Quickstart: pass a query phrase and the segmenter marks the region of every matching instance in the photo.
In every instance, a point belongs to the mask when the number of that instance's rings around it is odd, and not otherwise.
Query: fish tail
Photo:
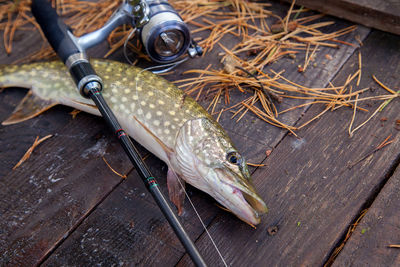
[[[18,87],[18,85],[24,83],[24,79],[25,81],[27,76],[23,77],[23,71],[21,66],[13,65],[5,65],[1,64],[0,67],[0,87],[4,88],[5,87]]]
[[[0,65],[0,87],[4,88],[9,87],[27,88],[31,89],[26,96],[22,99],[9,118],[2,122],[3,125],[18,123],[34,117],[40,114],[58,103],[60,88],[57,88],[57,83],[61,87],[65,85],[60,80],[66,76],[61,63],[31,63],[33,64],[15,65]]]
[[[62,63],[56,61],[43,63],[45,62],[27,64],[21,65],[0,65],[0,87],[18,87],[45,90],[55,86],[53,85],[69,76],[66,69]],[[35,90],[34,90],[36,93],[41,94]]]

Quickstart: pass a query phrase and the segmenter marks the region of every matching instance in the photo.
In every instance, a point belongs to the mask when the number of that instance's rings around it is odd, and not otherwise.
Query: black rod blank
[[[71,32],[65,24],[60,18],[47,0],[32,0],[32,13],[38,22],[50,44],[62,60],[67,66],[76,83],[81,94],[86,97],[91,98],[96,105],[108,125],[117,137],[134,166],[159,207],[189,255],[196,266],[207,266],[195,245],[188,235],[162,193],[158,185],[156,180],[152,175],[128,136],[121,127],[118,121],[101,94],[102,86],[101,80],[94,71],[86,57],[84,51],[78,47]]]
[[[161,191],[156,180],[152,175],[128,136],[122,129],[114,115],[106,103],[101,93],[95,89],[89,89],[89,95],[96,105],[109,126],[117,137],[128,156],[134,165],[137,171],[158,205],[179,239],[196,266],[206,266],[206,264],[196,247],[180,223]]]

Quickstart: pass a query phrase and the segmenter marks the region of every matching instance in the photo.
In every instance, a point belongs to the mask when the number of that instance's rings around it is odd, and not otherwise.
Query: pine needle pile
[[[41,49],[26,57],[15,63],[51,59],[57,58],[54,52],[47,43],[46,39],[37,23],[30,12],[31,0],[16,0],[14,1],[0,0],[0,30],[3,31],[3,40],[6,53],[11,54],[13,41],[17,30],[26,32],[37,31],[42,36],[43,42]],[[58,13],[72,29],[75,36],[80,36],[86,33],[94,31],[104,25],[104,24],[119,5],[119,1],[101,0],[93,2],[88,1],[68,0],[57,0],[52,2]]]
[[[357,103],[368,100],[382,100],[386,101],[379,107],[380,111],[383,105],[400,94],[379,83],[389,94],[370,97],[359,97],[362,93],[366,92],[369,88],[356,89],[359,85],[361,76],[361,54],[359,54],[359,69],[353,74],[349,75],[345,83],[339,86],[331,85],[327,88],[309,88],[291,81],[284,77],[284,71],[267,73],[264,71],[266,66],[286,56],[294,57],[299,53],[305,53],[305,59],[304,64],[298,66],[298,72],[305,72],[321,47],[339,48],[340,45],[356,45],[340,40],[339,38],[356,30],[356,26],[352,26],[328,33],[323,33],[324,27],[334,24],[334,21],[319,21],[324,15],[303,15],[307,10],[302,8],[294,10],[294,0],[286,15],[282,17],[267,10],[269,4],[244,1],[174,1],[174,6],[180,10],[185,22],[195,27],[192,33],[208,32],[207,37],[198,40],[207,53],[218,45],[224,52],[220,54],[223,67],[210,65],[205,69],[194,69],[186,71],[187,74],[198,74],[193,77],[182,79],[176,82],[190,95],[194,96],[197,101],[205,95],[213,98],[208,106],[208,111],[219,119],[222,113],[228,111],[232,112],[231,118],[240,121],[249,110],[262,120],[272,125],[283,128],[296,135],[295,131],[304,127],[321,116],[329,110],[333,111],[343,107],[351,107],[354,111],[349,130],[350,135],[363,126],[366,122],[352,130],[352,125],[357,110],[368,111]],[[322,104],[326,106],[322,112],[302,125],[296,127],[286,124],[279,119],[278,115],[313,104]],[[290,99],[303,99],[305,103],[280,111],[274,105]],[[245,93],[248,97],[238,103],[230,103],[230,93],[233,89]],[[239,41],[229,49],[220,42],[225,35],[234,35]],[[224,107],[218,108],[221,99],[224,99]],[[351,84],[357,80],[356,88]]]
[[[301,52],[305,57],[304,63],[297,67],[298,72],[306,72],[322,47],[337,48],[344,45],[355,45],[339,38],[354,31],[357,26],[352,26],[328,33],[324,32],[324,28],[335,23],[331,21],[321,21],[322,15],[308,15],[306,8],[295,9],[294,1],[285,15],[280,16],[269,10],[270,4],[264,3],[234,0],[173,0],[169,1],[180,14],[184,21],[190,25],[194,38],[203,48],[206,55],[217,47],[223,51],[219,54],[221,63],[216,66],[209,65],[206,69],[191,69],[187,71],[188,77],[175,82],[198,101],[206,96],[212,99],[208,106],[208,111],[219,118],[224,111],[232,112],[232,118],[238,121],[250,111],[262,120],[270,124],[287,130],[296,135],[295,131],[304,127],[327,112],[343,107],[353,108],[353,114],[349,128],[350,136],[387,105],[393,99],[399,96],[399,93],[387,87],[376,78],[373,79],[388,93],[377,96],[367,97],[360,97],[368,88],[357,89],[361,78],[361,54],[359,54],[359,68],[354,74],[350,74],[345,83],[340,86],[331,85],[326,88],[309,88],[286,79],[283,72],[265,72],[266,66],[275,62],[283,57],[294,57]],[[54,0],[53,5],[57,11],[73,29],[76,36],[96,30],[105,23],[121,2],[113,0],[101,0],[96,2],[72,0]],[[28,31],[37,30],[46,39],[30,13],[30,0],[10,1],[0,0],[0,28],[3,32],[4,47],[7,53],[12,53],[12,46],[16,31]],[[325,106],[322,112],[304,124],[296,127],[288,125],[281,121],[278,115],[313,104],[321,104]],[[108,39],[109,51],[103,56],[107,57],[122,47],[129,36],[131,29],[128,25],[113,30]],[[357,111],[367,111],[360,103],[367,100],[379,100],[384,101],[381,105],[364,124],[353,127],[354,118]],[[18,63],[22,62],[55,58],[55,54],[45,41],[40,49]],[[134,52],[137,58],[149,58],[143,53],[139,39],[128,42],[128,49]],[[303,99],[304,103],[279,111],[276,105],[284,101],[290,104],[290,99]],[[232,91],[242,92],[245,99],[237,103],[231,103],[230,95]],[[227,35],[235,36],[237,42],[228,47],[220,41]],[[219,105],[223,99],[224,105]]]

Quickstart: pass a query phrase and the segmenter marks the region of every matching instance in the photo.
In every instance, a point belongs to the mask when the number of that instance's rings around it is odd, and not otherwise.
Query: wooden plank
[[[11,125],[7,127],[0,127],[0,160],[2,164],[0,171],[0,177],[5,177],[11,170],[32,144],[36,136],[42,137],[47,135],[56,133],[58,128],[59,129],[63,127],[73,118],[68,113],[71,109],[61,107],[57,107],[52,110],[54,116],[49,116],[43,115],[21,124]],[[0,103],[3,103],[0,107],[0,121],[4,121],[12,112],[15,107],[23,97],[27,91],[15,88],[9,88],[0,93]]]
[[[62,264],[77,265],[82,262],[88,265],[103,264],[118,262],[128,265],[139,265],[162,266],[175,264],[184,254],[183,249],[164,219],[153,210],[141,206],[142,200],[154,204],[151,198],[142,187],[137,175],[133,172],[128,179],[103,202],[51,256],[45,261],[45,265],[58,265]],[[273,127],[264,123],[254,122],[256,123],[243,122],[237,125],[231,120],[225,119],[222,123],[223,127],[227,129],[234,142],[250,162],[260,162],[265,157],[265,150],[279,142],[285,131],[275,129],[271,134],[269,132]],[[290,60],[275,66],[277,70],[282,68],[295,70],[288,74],[294,79],[305,81],[308,85],[319,86],[327,83],[354,51],[354,47],[343,46],[339,49],[324,50],[320,53],[332,52],[335,56],[333,62],[325,64],[319,63],[318,67],[326,69],[317,71],[321,78],[317,80],[314,73],[305,76],[296,72],[297,65]],[[188,191],[190,196],[206,225],[210,223],[217,214],[227,212],[218,210],[211,198],[205,194],[189,186]],[[186,200],[185,211],[182,217],[183,223],[192,238],[196,240],[204,230],[197,219],[195,213]],[[165,165],[154,159],[150,158],[148,162],[151,170],[158,179],[165,194],[167,195],[165,180],[166,171]],[[202,65],[211,63],[218,64],[215,60],[216,55],[211,54],[202,59],[196,59],[186,64],[199,64],[199,69]],[[130,221],[137,222],[131,231],[115,231],[115,229],[125,229]],[[150,231],[149,226],[153,220],[158,220],[157,230]],[[237,218],[231,217],[229,219],[241,225],[242,229],[248,229],[247,225],[242,224]],[[364,39],[369,30],[361,27],[359,33]],[[187,66],[180,66],[175,75],[179,76]],[[201,251],[208,261],[211,256],[206,249]],[[301,111],[297,111],[293,124],[301,115]],[[96,233],[88,233],[89,229],[101,229]],[[156,257],[147,257],[155,250]],[[97,251],[91,251],[87,247],[96,247]],[[255,136],[250,134],[253,130],[259,132]],[[128,208],[124,209],[119,208],[119,212],[114,212],[120,206]],[[130,196],[122,200],[121,195]],[[92,238],[92,243],[87,239],[88,235]],[[212,246],[209,240],[206,240],[208,246]],[[158,210],[153,204],[150,208]],[[325,57],[320,57],[322,61],[325,61]],[[245,126],[247,130],[239,130]],[[298,61],[305,62],[300,57]],[[136,204],[142,208],[136,209]],[[100,242],[104,239],[110,242]],[[79,245],[85,243],[84,248]],[[142,246],[144,242],[149,246]],[[348,37],[349,42],[353,37]],[[132,188],[140,189],[132,191]]]
[[[10,64],[20,59],[24,58],[28,56],[37,50],[43,42],[39,34],[34,30],[30,31],[20,31],[16,30],[13,41],[12,52],[11,54],[7,54],[3,44],[0,47],[0,64]],[[1,40],[5,37],[2,35]]]
[[[65,126],[70,120],[71,116],[65,111],[70,109],[56,107],[53,110],[54,116],[40,116],[22,124],[11,125],[7,127],[0,127],[0,160],[2,164],[0,168],[0,177],[4,177],[19,160],[23,156],[27,149],[31,146],[37,135],[42,137],[53,133],[58,129]],[[15,41],[12,55],[7,55],[3,46],[0,46],[0,64],[10,64],[19,58],[26,56],[34,51],[40,43],[40,36],[32,32],[16,32]],[[0,90],[0,121],[4,121],[12,112],[22,98],[26,94],[27,90],[9,88]]]
[[[43,265],[54,266],[64,264],[93,266],[98,264],[113,265],[111,264],[143,266],[172,266],[184,255],[184,250],[162,214],[142,184],[136,172],[134,170],[123,183],[105,200],[49,258]],[[188,191],[194,202],[200,204],[199,212],[205,223],[209,224],[217,210],[216,206],[212,207],[212,201],[203,194],[199,194],[189,187]],[[194,239],[201,234],[202,228],[193,211],[186,205],[185,211],[180,218],[190,236]],[[158,179],[165,194],[165,165],[153,156],[146,161],[151,167],[153,173]]]
[[[117,258],[121,262],[143,264],[157,264],[177,262],[184,251],[153,203],[151,197],[146,194],[144,189],[132,190],[140,187],[141,183],[135,174],[130,175],[130,181],[125,181],[118,186],[119,180],[115,180],[98,155],[92,155],[82,163],[79,158],[69,159],[61,164],[55,159],[40,159],[33,157],[31,163],[24,164],[24,172],[11,173],[3,179],[7,181],[14,181],[13,190],[5,191],[4,195],[5,203],[1,211],[8,219],[4,222],[6,238],[0,242],[0,246],[5,252],[9,264],[17,263],[36,264],[46,257],[50,256],[45,263],[69,263],[77,265],[81,262],[90,263],[106,262],[115,263]],[[248,121],[236,124],[230,119],[222,118],[222,124],[228,131],[239,148],[251,162],[260,162],[265,156],[265,150],[275,146],[284,136],[286,132],[258,121],[248,126]],[[294,63],[290,58],[272,66],[277,70],[286,69],[290,79],[311,86],[325,86],[356,48],[349,46],[344,46],[339,49],[323,49],[321,54],[330,53],[334,56],[332,61],[321,59],[316,67],[311,67],[309,73],[301,74],[296,71],[298,62],[304,62],[304,58],[298,57]],[[80,154],[96,145],[95,140],[90,139],[90,143],[85,143],[83,138],[77,141],[78,133],[84,132],[88,138],[102,131],[107,132],[101,120],[87,115],[83,119],[79,115],[77,120],[71,122],[57,132],[60,136],[36,151],[35,156],[43,155],[59,147],[65,147],[63,156]],[[41,175],[46,174],[46,169],[55,164],[60,164],[60,171],[69,167],[80,169],[80,173],[67,173],[59,183],[50,183],[45,179],[39,190],[33,190],[29,185],[29,172],[39,164],[44,164],[35,171]],[[206,225],[220,212],[209,197],[195,189],[189,187],[189,192]],[[182,219],[191,236],[195,239],[204,231],[186,202],[186,210]],[[108,150],[111,158],[107,158],[113,167],[122,172],[129,171],[127,161],[121,159],[123,152],[110,141]],[[158,176],[165,193],[165,166],[153,158],[149,163],[153,172]],[[218,65],[216,53],[221,50],[216,50],[205,58],[196,59],[185,64],[208,65],[210,61]],[[66,187],[73,193],[75,206],[71,208],[57,192]],[[353,37],[358,34],[363,40],[370,30],[361,27],[358,31],[344,39],[354,43]],[[304,111],[300,110],[288,116],[288,123],[295,123]],[[81,185],[81,179],[91,176],[93,169],[102,174],[93,181],[86,181]],[[111,243],[102,245],[100,254],[92,248],[102,240],[111,239]],[[115,210],[119,205],[133,207],[137,205],[132,218],[132,210],[128,208],[120,213]],[[136,225],[133,229],[125,231],[127,219],[133,219]],[[189,65],[182,65],[171,79],[176,79]],[[23,222],[13,228],[13,213]],[[32,192],[18,194],[18,199],[8,196],[18,191],[27,192],[30,188]],[[71,220],[66,215],[71,209],[76,213]],[[43,194],[43,188],[51,189],[54,194]],[[92,193],[89,188],[99,188],[105,191]],[[156,258],[148,257],[154,250],[159,251]],[[43,234],[52,231],[52,237],[44,239]],[[153,225],[153,220],[157,221],[156,227],[148,229],[146,225]],[[21,217],[27,209],[40,212],[33,212]],[[106,251],[112,251],[118,255],[113,258]],[[128,244],[121,252],[117,253],[122,244]],[[347,25],[339,22],[333,29]],[[92,234],[90,229],[102,229]],[[35,233],[31,239],[27,237],[28,233]],[[25,130],[22,126],[18,130],[18,134]],[[149,209],[153,209],[147,216],[143,216]],[[117,185],[117,190],[106,196]],[[43,116],[53,116],[50,111]],[[10,186],[5,182],[0,188]],[[130,195],[130,199],[127,203],[125,197]],[[71,140],[60,140],[69,136]],[[55,249],[54,257],[49,254]],[[30,138],[25,147],[31,144]],[[144,256],[138,256],[141,250]],[[120,232],[114,229],[125,229]],[[105,198],[104,202],[95,208]],[[121,54],[113,57],[120,58]],[[239,221],[232,217],[232,221]],[[132,230],[136,237],[132,237]],[[81,248],[81,241],[85,244]],[[92,239],[87,239],[88,234]]]
[[[400,111],[399,99],[395,100],[351,139],[347,132],[352,112],[349,108],[327,113],[324,118],[311,124],[308,128],[300,132],[300,139],[290,136],[285,137],[267,160],[265,168],[259,169],[254,174],[255,185],[270,208],[261,225],[255,230],[235,220],[230,214],[221,214],[209,225],[209,230],[229,265],[236,266],[321,266],[328,258],[331,252],[363,205],[376,190],[397,161],[400,149],[400,133],[394,125]],[[397,91],[399,87],[400,66],[399,37],[374,31],[367,39],[361,50],[363,55],[363,76],[360,87],[370,87],[380,91],[371,78],[374,73],[383,82]],[[221,266],[221,262],[204,234],[196,243],[208,258],[210,266]],[[357,68],[357,55],[353,55],[335,79],[333,84],[343,84],[349,73],[353,73]],[[347,167],[372,150],[391,134],[394,142],[351,168]],[[313,106],[301,120],[300,125],[322,111],[322,107]],[[359,113],[355,123],[357,125],[371,115]],[[187,254],[177,266],[191,265]],[[368,107],[371,111],[377,108],[378,104],[369,103]],[[276,227],[276,233],[270,235],[269,232]],[[383,123],[379,120],[383,117],[388,120]]]
[[[397,34],[400,34],[400,3],[396,0],[326,0],[322,1],[314,0],[297,0],[295,4],[304,6],[310,9],[315,10],[344,19],[346,19],[370,27]],[[291,4],[292,0],[283,0]]]
[[[332,266],[400,266],[400,257],[399,248],[388,248],[390,244],[400,245],[400,230],[399,232],[400,220],[399,214],[400,206],[400,166],[390,178],[369,209],[365,216],[358,225],[356,229]]]
[[[2,219],[0,223],[0,252],[2,256],[2,263],[6,265],[35,265],[59,242],[63,240],[66,236],[120,181],[119,177],[112,173],[103,161],[102,156],[106,158],[114,168],[123,172],[128,171],[131,167],[117,142],[113,141],[110,135],[102,133],[107,131],[100,118],[96,119],[86,114],[82,114],[63,128],[53,132],[54,136],[36,149],[29,160],[0,180],[0,212]]]
[[[101,158],[103,154],[111,165],[122,172],[127,172],[131,167],[118,143],[113,140],[100,118],[80,113],[74,121],[69,113],[73,109],[60,106],[26,122],[8,126],[0,126],[0,159],[2,163],[0,169],[0,213],[2,219],[0,223],[0,250],[2,265],[35,265],[73,230],[89,212],[120,182],[120,178],[112,173]],[[4,48],[0,46],[0,64],[8,64],[28,55],[41,46],[40,36],[34,32],[17,32],[12,54],[8,55],[4,52]],[[11,88],[2,90],[0,97],[0,121],[5,120],[12,112],[24,95],[26,90]],[[28,161],[14,171],[10,170],[18,161],[32,144],[36,136],[42,137],[52,133],[52,138],[46,141],[36,148]]]
[[[305,53],[299,53],[294,60],[289,57],[285,57],[274,63],[266,67],[265,70],[268,74],[273,70],[277,72],[284,70],[283,76],[292,81],[305,86],[321,88],[326,87],[342,66],[354,52],[359,45],[355,38],[357,35],[362,40],[369,34],[369,29],[359,25],[357,30],[340,39],[355,46],[342,45],[337,49],[325,47],[320,47],[315,56],[315,61],[309,66],[309,70],[304,73],[298,72],[298,65],[304,65]],[[219,122],[232,136],[236,135],[245,136],[265,146],[267,148],[274,148],[287,132],[277,127],[272,127],[249,112],[242,120],[236,123],[236,120],[231,119],[232,113],[228,112],[223,112]],[[178,80],[182,78],[182,73],[188,69],[193,69],[193,65],[197,69],[205,69],[211,62],[214,68],[218,69],[222,67],[218,54],[225,51],[221,47],[216,47],[211,52],[205,56],[186,62],[177,70],[175,74],[166,77],[171,80]],[[280,119],[289,125],[294,125],[301,115],[308,107],[280,115]],[[350,26],[350,24],[339,20],[335,21],[331,18],[325,18],[326,21],[333,21],[336,23],[323,29],[327,32],[333,32]],[[280,111],[304,102],[290,100],[284,100],[282,104],[276,103],[278,111]],[[221,40],[222,44],[229,49],[235,45],[237,40],[228,35]],[[236,103],[242,101],[250,95],[234,94],[231,98],[231,103]],[[275,6],[274,13],[284,13],[288,11],[281,6]],[[206,108],[209,103],[209,98],[199,102]],[[328,54],[333,58],[329,60],[324,56]],[[225,105],[220,105],[217,111],[219,111]]]

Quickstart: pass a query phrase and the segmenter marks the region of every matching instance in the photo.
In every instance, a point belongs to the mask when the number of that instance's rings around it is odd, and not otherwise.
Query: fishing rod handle
[[[89,62],[83,50],[79,48],[75,41],[76,39],[65,23],[60,18],[47,0],[33,0],[31,8],[34,16],[38,22],[50,44],[62,60],[67,66],[78,87],[80,93],[84,96],[92,99],[110,128],[112,129],[119,140],[125,151],[160,208],[196,266],[206,266],[205,262],[202,258],[193,242],[186,232],[163,195],[155,179],[152,175],[128,136],[121,127],[115,116],[105,101],[101,94],[102,84],[101,80],[96,74]]]
[[[32,13],[42,30],[48,41],[54,50],[65,64],[69,56],[82,52],[72,38],[72,34],[70,29],[62,20],[58,15],[56,11],[48,0],[33,0],[31,7]]]
[[[37,21],[48,41],[54,50],[68,68],[72,77],[76,84],[81,95],[87,98],[89,98],[87,85],[91,83],[98,84],[95,86],[102,88],[102,79],[98,76],[89,62],[84,50],[78,45],[77,38],[73,35],[71,30],[58,15],[48,0],[32,0],[31,10],[33,15]]]

